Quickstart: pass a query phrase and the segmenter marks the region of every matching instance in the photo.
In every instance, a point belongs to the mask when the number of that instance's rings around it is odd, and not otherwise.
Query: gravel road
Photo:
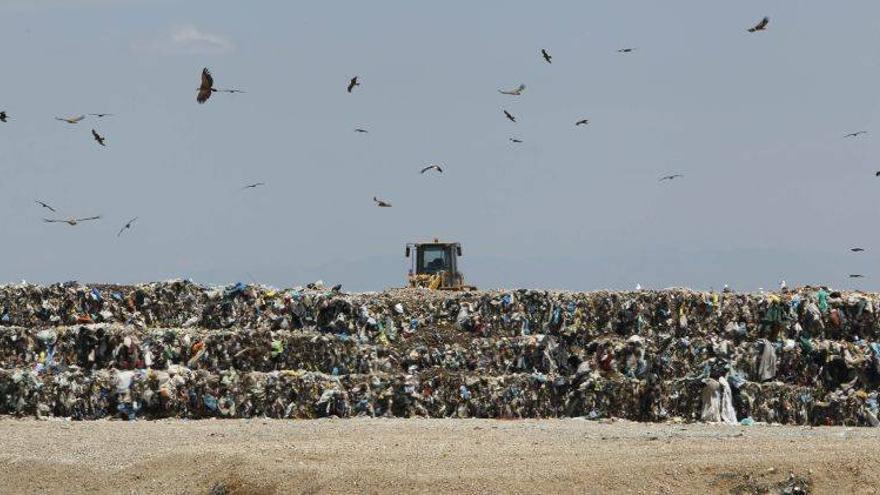
[[[7,419],[0,419],[0,493],[76,494],[142,494],[153,493],[230,495],[234,494],[343,493],[775,493],[785,489],[804,488],[810,493],[880,493],[880,449],[880,429],[654,424],[623,422],[592,422],[578,419],[521,421],[392,419],[304,420],[105,421],[79,422]]]

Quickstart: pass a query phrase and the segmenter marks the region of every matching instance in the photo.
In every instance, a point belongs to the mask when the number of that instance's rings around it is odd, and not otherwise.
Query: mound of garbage
[[[809,287],[768,294],[738,294],[684,290],[582,293],[528,290],[453,292],[407,289],[352,295],[318,285],[283,290],[253,285],[206,287],[182,280],[131,286],[65,284],[0,286],[0,415],[83,418],[307,418],[339,416],[539,418],[554,417],[623,418],[639,421],[773,422],[791,424],[877,426],[880,377],[880,295]]]

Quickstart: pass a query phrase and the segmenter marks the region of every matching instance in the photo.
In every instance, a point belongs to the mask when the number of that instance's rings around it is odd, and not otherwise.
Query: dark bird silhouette
[[[420,173],[423,174],[430,170],[435,170],[439,173],[443,173],[443,170],[440,165],[432,164],[430,165],[425,167],[421,169]]]
[[[211,94],[215,92],[238,93],[244,93],[244,90],[234,89],[230,89],[214,88],[214,80],[208,68],[203,68],[201,76],[201,84],[197,91],[197,102],[201,104],[205,103],[210,98]]]
[[[266,184],[263,182],[256,182],[258,183],[254,183],[246,185],[241,188],[243,190],[248,189],[252,189],[256,188],[260,186],[264,186]]]
[[[664,176],[659,179],[659,182],[670,180],[670,181],[678,178],[682,178],[685,176],[682,174],[674,174],[670,175]]]
[[[547,63],[552,63],[552,57],[545,49],[541,49],[541,53],[544,59]]]
[[[8,117],[6,111],[0,111],[0,122],[6,123]]]
[[[865,276],[861,274],[849,274],[849,278],[865,278]]]
[[[55,117],[56,120],[62,121],[71,124],[76,124],[84,119],[86,117],[83,115],[77,115],[79,116],[66,117],[68,118]]]
[[[575,125],[577,126],[590,124],[588,119],[583,119],[578,121],[577,121]]]
[[[379,207],[392,207],[391,203],[381,200],[374,196],[373,200],[377,205]]]
[[[770,18],[765,16],[757,25],[748,29],[748,32],[753,33],[759,31],[764,31],[769,23]]]
[[[617,50],[618,53],[631,53],[635,51],[637,49],[635,48],[625,48]]]
[[[506,110],[503,110],[504,115],[511,121],[515,123],[516,122],[516,118]]]
[[[355,127],[354,132],[359,133],[368,133],[369,131],[365,129],[361,128],[356,128]]]
[[[509,138],[510,141],[514,143],[522,143],[523,141],[519,139],[513,138]]]
[[[875,177],[880,177],[880,171],[876,171],[878,172],[875,172]]]
[[[138,218],[139,217],[134,217],[134,218],[130,220],[121,228],[117,234],[117,237],[121,236],[121,235],[125,230],[130,229],[132,225]]]
[[[101,118],[109,116],[114,116],[114,114],[108,113],[91,113],[87,115],[89,115]]]
[[[101,219],[100,215],[97,216],[81,218],[57,219],[51,219],[43,218],[44,222],[49,223],[65,223],[69,225],[74,226],[81,222]]]
[[[855,252],[864,252],[865,250],[864,248],[858,247],[853,247],[855,248],[850,248],[850,251]]]
[[[858,132],[849,133],[844,135],[844,138],[849,138],[858,137],[858,136],[863,134],[867,134],[867,131],[856,131]]]
[[[46,203],[39,200],[35,200],[35,203],[41,206],[42,207],[47,209],[53,212],[56,212],[56,209]]]
[[[516,96],[520,96],[522,93],[526,88],[525,84],[520,84],[517,88],[509,90],[497,90],[502,94]]]
[[[97,133],[95,129],[92,129],[91,131],[94,138],[96,142],[98,142],[101,146],[105,146],[105,137],[102,136]]]
[[[357,86],[360,86],[360,83],[358,81],[358,76],[353,76],[355,77],[352,77],[347,87],[347,89],[348,93],[352,93],[353,89]]]

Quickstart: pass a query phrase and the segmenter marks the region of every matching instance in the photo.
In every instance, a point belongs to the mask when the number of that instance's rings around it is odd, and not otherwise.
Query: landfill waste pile
[[[210,288],[182,280],[131,286],[65,284],[0,286],[0,415],[80,418],[311,418],[333,416],[540,418],[554,417],[623,418],[638,421],[698,421],[752,424],[756,422],[814,425],[878,426],[878,387],[880,383],[880,295],[808,287],[763,295],[685,290],[582,293],[528,290],[457,292],[405,289],[351,295],[316,284],[287,290],[244,284]]]

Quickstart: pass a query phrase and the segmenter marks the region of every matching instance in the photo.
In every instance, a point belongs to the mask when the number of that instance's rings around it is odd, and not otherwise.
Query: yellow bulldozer
[[[475,290],[476,287],[465,285],[463,275],[458,269],[458,259],[462,254],[460,242],[442,242],[434,238],[433,242],[417,243],[407,243],[405,253],[406,257],[412,260],[411,266],[408,276],[408,287],[418,287],[439,290]]]

